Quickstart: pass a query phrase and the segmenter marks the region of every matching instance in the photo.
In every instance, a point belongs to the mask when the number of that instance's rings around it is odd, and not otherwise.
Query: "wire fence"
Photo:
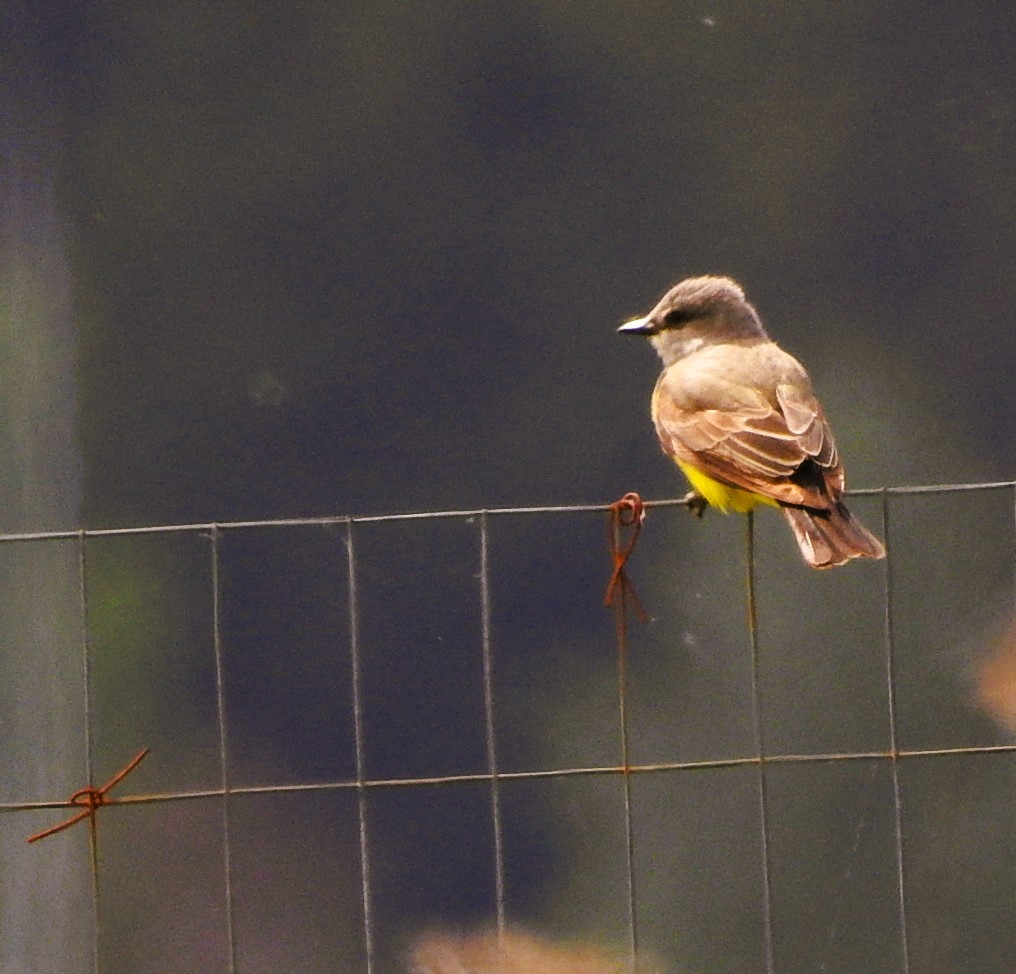
[[[153,750],[145,768],[159,761],[160,740],[121,740],[113,732],[108,707],[98,706],[95,697],[96,637],[88,620],[103,608],[95,605],[106,597],[93,589],[92,545],[106,540],[182,536],[206,546],[208,590],[205,596],[210,613],[211,669],[206,671],[213,684],[210,708],[214,711],[215,779],[205,786],[109,795],[108,802],[120,806],[177,806],[190,801],[213,800],[218,806],[219,887],[211,895],[221,906],[226,971],[261,969],[245,960],[244,937],[237,916],[236,800],[261,796],[349,794],[355,798],[356,908],[360,945],[355,953],[367,974],[395,969],[387,929],[397,923],[379,890],[379,868],[389,884],[399,868],[390,849],[379,848],[376,830],[380,813],[371,805],[371,795],[395,792],[411,803],[421,789],[458,785],[482,788],[493,875],[479,885],[492,884],[492,915],[487,920],[503,936],[515,918],[511,891],[523,889],[524,881],[512,877],[512,840],[505,822],[505,789],[516,783],[603,779],[624,781],[620,848],[610,852],[624,859],[620,886],[628,951],[633,967],[644,945],[655,949],[657,937],[643,933],[643,879],[652,884],[651,854],[639,861],[639,842],[646,842],[638,818],[646,813],[645,798],[633,803],[630,782],[658,775],[742,771],[752,774],[757,837],[740,837],[741,848],[754,848],[757,862],[750,867],[759,881],[739,902],[753,904],[756,944],[762,954],[757,969],[773,974],[784,971],[841,969],[796,962],[786,945],[788,934],[780,934],[776,898],[791,903],[785,863],[774,871],[774,828],[783,828],[770,791],[777,769],[807,766],[865,764],[887,769],[891,797],[889,823],[891,863],[880,863],[891,872],[894,920],[887,920],[888,940],[897,946],[879,970],[904,972],[938,969],[922,960],[938,948],[923,946],[928,934],[922,919],[920,961],[915,960],[911,932],[911,886],[924,883],[910,878],[908,810],[900,773],[901,765],[911,760],[969,759],[974,755],[1013,755],[1016,745],[1002,740],[974,740],[943,746],[910,746],[899,738],[897,639],[901,628],[896,616],[901,570],[894,554],[897,506],[918,497],[931,497],[953,511],[966,495],[989,498],[993,510],[1008,510],[1008,527],[1000,514],[991,541],[1010,551],[1009,565],[994,565],[1001,579],[1016,571],[1016,482],[899,487],[851,492],[852,498],[864,498],[878,513],[890,556],[875,572],[881,587],[881,661],[888,734],[884,747],[786,751],[768,740],[756,605],[757,548],[750,518],[746,545],[741,543],[742,563],[747,565],[739,612],[747,618],[750,725],[747,752],[641,761],[628,745],[630,715],[626,714],[626,658],[621,654],[615,719],[617,761],[574,762],[563,766],[518,767],[502,758],[503,741],[512,735],[499,700],[496,596],[492,578],[495,559],[491,540],[492,524],[524,517],[541,526],[569,515],[598,520],[608,511],[608,505],[574,505],[482,510],[465,510],[354,517],[293,518],[0,535],[0,544],[9,552],[27,544],[63,542],[76,548],[85,767],[80,769],[87,789],[95,789],[97,753],[121,755],[121,765],[142,745]],[[233,715],[230,694],[232,640],[227,637],[223,551],[225,538],[289,529],[323,529],[344,563],[343,593],[348,645],[348,713],[351,749],[350,773],[307,781],[238,782],[233,771],[244,756],[234,753]],[[363,533],[379,526],[419,523],[448,523],[466,527],[467,547],[451,557],[473,560],[461,569],[478,583],[471,591],[479,605],[464,607],[478,619],[482,721],[482,768],[418,774],[377,773],[378,768],[401,766],[372,761],[368,750],[379,715],[367,712],[378,703],[364,681],[365,640],[372,622],[364,618],[364,574],[360,566]],[[91,808],[93,826],[91,884],[93,939],[92,965],[96,974],[118,969],[110,931],[117,926],[107,912],[107,895],[116,900],[116,856],[109,847],[133,842],[129,832],[112,837],[103,824],[108,812]],[[55,795],[11,794],[8,789],[0,811],[17,819],[18,829],[26,834],[51,821],[41,813],[68,807],[67,798]],[[831,908],[835,918],[822,935],[828,939],[842,938],[842,927],[850,922],[851,908],[837,901]],[[863,816],[857,820],[845,860],[849,872],[871,825]],[[43,745],[14,741],[14,751],[47,761]],[[433,561],[446,556],[433,551],[421,555],[421,579],[433,578]],[[591,610],[602,591],[591,593],[584,610],[600,628],[609,624]],[[679,501],[647,502],[650,513],[680,507]],[[605,582],[610,567],[601,547],[596,553]],[[714,944],[700,955],[723,958],[723,948]],[[639,630],[629,629],[633,654],[639,653]],[[383,578],[384,556],[370,571],[371,578]],[[633,574],[651,571],[634,556]],[[801,856],[816,856],[816,847],[800,846]],[[982,868],[985,881],[995,876],[990,863]],[[440,602],[441,591],[430,591],[427,598]],[[785,809],[788,794],[783,790],[778,806]],[[257,662],[253,661],[250,679],[257,681]],[[786,855],[785,838],[780,837],[780,856]],[[966,539],[969,544],[982,544],[982,537]],[[1011,852],[1003,853],[1000,862],[1011,861]],[[955,557],[951,551],[939,551],[942,558]],[[335,649],[323,640],[318,650]],[[118,789],[129,792],[131,778]],[[95,739],[97,725],[101,728],[101,743]],[[192,934],[182,929],[176,935],[186,938]],[[732,947],[730,957],[743,956]],[[914,583],[909,568],[907,586]],[[194,588],[206,585],[199,577]]]

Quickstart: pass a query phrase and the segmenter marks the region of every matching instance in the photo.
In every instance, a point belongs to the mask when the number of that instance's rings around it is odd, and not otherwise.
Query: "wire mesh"
[[[543,782],[561,788],[565,807],[589,809],[578,796],[624,779],[624,809],[601,832],[616,837],[617,849],[602,850],[622,879],[609,889],[624,902],[610,934],[623,930],[633,964],[643,943],[653,945],[661,920],[645,916],[640,877],[654,878],[651,847],[656,840],[646,822],[672,810],[688,846],[703,842],[703,808],[744,808],[737,823],[755,818],[757,837],[737,831],[730,877],[741,869],[756,877],[748,892],[739,895],[757,951],[743,969],[804,970],[782,930],[776,902],[789,914],[802,860],[830,837],[817,836],[813,845],[798,844],[801,809],[814,780],[800,777],[806,767],[828,767],[840,794],[888,794],[878,866],[890,879],[879,908],[895,915],[883,940],[896,944],[879,971],[936,969],[923,961],[936,947],[921,946],[922,964],[913,959],[908,849],[908,796],[900,765],[909,762],[969,762],[976,755],[1012,756],[1016,744],[976,739],[936,747],[918,719],[901,740],[897,638],[904,623],[897,617],[901,585],[908,591],[922,584],[909,569],[902,582],[893,545],[897,541],[896,505],[927,497],[951,516],[970,493],[1007,498],[1008,525],[1000,516],[993,540],[1016,552],[1016,482],[887,488],[852,492],[880,516],[890,556],[863,591],[878,592],[882,697],[888,718],[882,747],[787,749],[779,694],[786,681],[764,674],[757,609],[783,600],[777,580],[757,585],[759,541],[750,521],[739,570],[746,564],[749,686],[743,700],[751,712],[715,755],[696,754],[686,740],[662,758],[649,745],[647,707],[631,729],[640,743],[626,745],[626,694],[646,686],[645,671],[621,679],[611,719],[593,688],[584,719],[593,727],[580,755],[562,727],[557,752],[519,766],[533,751],[518,746],[516,715],[529,722],[525,683],[510,690],[503,701],[495,609],[499,591],[521,633],[545,628],[564,604],[609,632],[609,621],[596,610],[600,590],[554,573],[563,546],[592,527],[599,539],[604,504],[90,529],[0,536],[4,550],[73,543],[77,552],[84,769],[89,788],[112,763],[147,744],[170,786],[117,797],[118,809],[104,809],[91,891],[95,973],[150,968],[118,943],[133,904],[118,887],[117,872],[151,869],[150,883],[157,890],[165,861],[187,849],[165,848],[159,832],[199,838],[204,909],[209,921],[201,931],[177,929],[177,936],[204,939],[200,970],[270,970],[246,945],[264,913],[250,906],[266,893],[254,833],[268,828],[281,836],[272,869],[305,855],[312,870],[323,859],[307,850],[318,839],[348,869],[349,889],[328,897],[313,883],[302,902],[325,898],[324,909],[354,915],[355,941],[343,955],[350,968],[372,973],[396,969],[403,932],[398,910],[423,919],[442,916],[427,909],[411,877],[445,870],[448,886],[467,883],[460,897],[447,899],[445,912],[463,922],[490,922],[502,936],[517,914],[511,894],[525,888],[542,853],[538,842],[524,857],[512,857],[516,809],[535,806],[543,795],[532,790]],[[242,660],[236,633],[265,623],[236,605],[259,604],[257,589],[265,562],[296,564],[309,544],[325,560],[306,574],[315,600],[329,600],[337,619],[333,629],[298,630],[311,616],[306,595],[295,596],[291,615],[269,621],[269,629],[292,645],[306,645],[308,656]],[[184,604],[211,658],[188,670],[191,681],[163,687],[184,743],[135,739],[158,724],[131,709],[167,671],[157,660],[184,649],[165,633],[156,638],[145,665],[97,656],[96,643],[121,645],[151,635]],[[288,693],[286,668],[308,667],[328,720],[302,744],[294,781],[280,775],[278,741],[293,729],[259,723],[279,718],[264,691]],[[44,811],[65,806],[55,794],[40,796],[30,770],[7,788],[0,809],[27,834]],[[432,627],[446,638],[446,671],[437,682],[396,648],[405,632]],[[844,815],[843,862],[849,872],[867,847],[876,814]],[[450,834],[463,838],[471,866],[431,861],[405,865]],[[492,523],[515,522],[523,550],[500,568],[492,539]],[[313,816],[281,814],[269,798],[317,803],[335,833],[324,837]],[[830,942],[843,939],[853,910],[841,888],[822,936]],[[167,596],[143,566],[168,561],[187,584]],[[128,619],[127,633],[110,634],[126,618],[116,605],[124,590],[153,617]],[[398,586],[424,592],[419,618],[398,612]],[[472,710],[476,740],[461,733],[462,720],[443,723],[449,709]],[[394,688],[427,683],[415,699],[399,691],[400,712],[381,704]],[[345,658],[346,673],[327,669],[321,649]],[[544,571],[554,584],[526,589],[526,577]],[[609,568],[600,542],[588,542],[605,578]],[[693,900],[698,882],[692,866],[683,893]],[[384,532],[409,524],[420,534],[405,538]],[[680,501],[649,502],[647,508],[677,510]],[[291,969],[313,969],[313,950]],[[554,637],[568,645],[567,618]],[[36,742],[33,755],[45,763],[45,742]],[[929,784],[915,773],[914,795]],[[307,705],[305,686],[290,699]],[[686,848],[673,861],[695,862]],[[723,956],[714,943],[701,956]]]

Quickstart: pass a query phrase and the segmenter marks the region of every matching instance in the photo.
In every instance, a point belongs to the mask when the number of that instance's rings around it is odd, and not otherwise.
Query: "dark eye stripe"
[[[665,324],[672,327],[680,325],[692,319],[695,315],[688,310],[678,308],[670,311],[662,317]]]

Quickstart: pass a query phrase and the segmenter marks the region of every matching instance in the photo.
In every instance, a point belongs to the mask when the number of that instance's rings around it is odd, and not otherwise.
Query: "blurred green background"
[[[656,356],[613,332],[684,275],[725,272],[740,280],[775,338],[811,369],[855,488],[1013,479],[1016,310],[1016,103],[1012,81],[1016,7],[1000,0],[967,3],[543,2],[143,3],[8,1],[0,14],[0,370],[5,447],[0,463],[0,531],[11,532],[608,501],[633,488],[654,499],[684,491],[647,420]],[[221,783],[212,643],[210,541],[194,534],[11,543],[3,546],[0,802],[62,798],[83,783],[86,722],[97,779],[108,777],[146,743],[154,749],[127,792],[214,788]],[[347,780],[354,774],[344,529],[225,533],[220,568],[230,784]],[[485,771],[475,521],[358,528],[367,773],[379,777]],[[491,520],[496,726],[500,762],[509,770],[617,763],[617,707],[611,623],[599,606],[607,565],[599,516]],[[642,763],[745,755],[752,746],[741,520],[653,512],[634,572],[655,622],[632,635],[633,751]],[[970,704],[971,673],[1013,598],[1013,497],[1007,490],[891,501],[899,745],[919,748],[1007,742]],[[890,780],[884,762],[772,772],[774,950],[779,971],[901,971]],[[882,750],[888,745],[883,565],[856,565],[821,576],[800,567],[783,525],[763,514],[758,522],[763,734],[770,753]],[[644,942],[674,971],[762,970],[757,823],[750,772],[640,777],[633,791],[638,905]],[[1002,972],[1013,950],[1011,754],[905,763],[902,786],[913,970]],[[357,970],[363,954],[355,800],[342,791],[232,801],[238,959],[242,970]],[[111,811],[98,954],[100,971],[224,970],[221,805],[199,801]],[[624,943],[628,927],[620,782],[583,778],[504,785],[508,916],[554,935]],[[371,796],[379,972],[395,969],[407,939],[428,924],[467,926],[493,917],[490,801],[481,785]],[[6,972],[88,969],[94,936],[85,836],[72,833],[25,850],[23,836],[52,822],[42,812],[0,815],[0,967]],[[880,501],[860,497],[854,507],[881,534]],[[84,712],[82,634],[87,628],[92,698]]]
[[[48,166],[23,166],[21,179],[51,180],[70,281],[77,338],[78,438],[85,466],[82,516],[86,525],[502,505],[610,497],[633,480],[649,495],[674,490],[642,418],[656,363],[611,332],[616,323],[647,308],[671,282],[692,273],[729,273],[742,281],[778,340],[808,364],[830,406],[855,486],[1011,477],[1015,215],[1011,59],[1014,14],[1004,2],[951,5],[692,3],[250,3],[245,5],[95,3],[11,14],[36,69],[24,83],[46,107],[37,136],[52,148]]]

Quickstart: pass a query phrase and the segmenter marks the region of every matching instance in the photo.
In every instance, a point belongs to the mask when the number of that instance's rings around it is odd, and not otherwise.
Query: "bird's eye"
[[[679,327],[693,318],[695,316],[688,309],[680,308],[675,308],[668,312],[663,317],[663,321],[667,327]]]

